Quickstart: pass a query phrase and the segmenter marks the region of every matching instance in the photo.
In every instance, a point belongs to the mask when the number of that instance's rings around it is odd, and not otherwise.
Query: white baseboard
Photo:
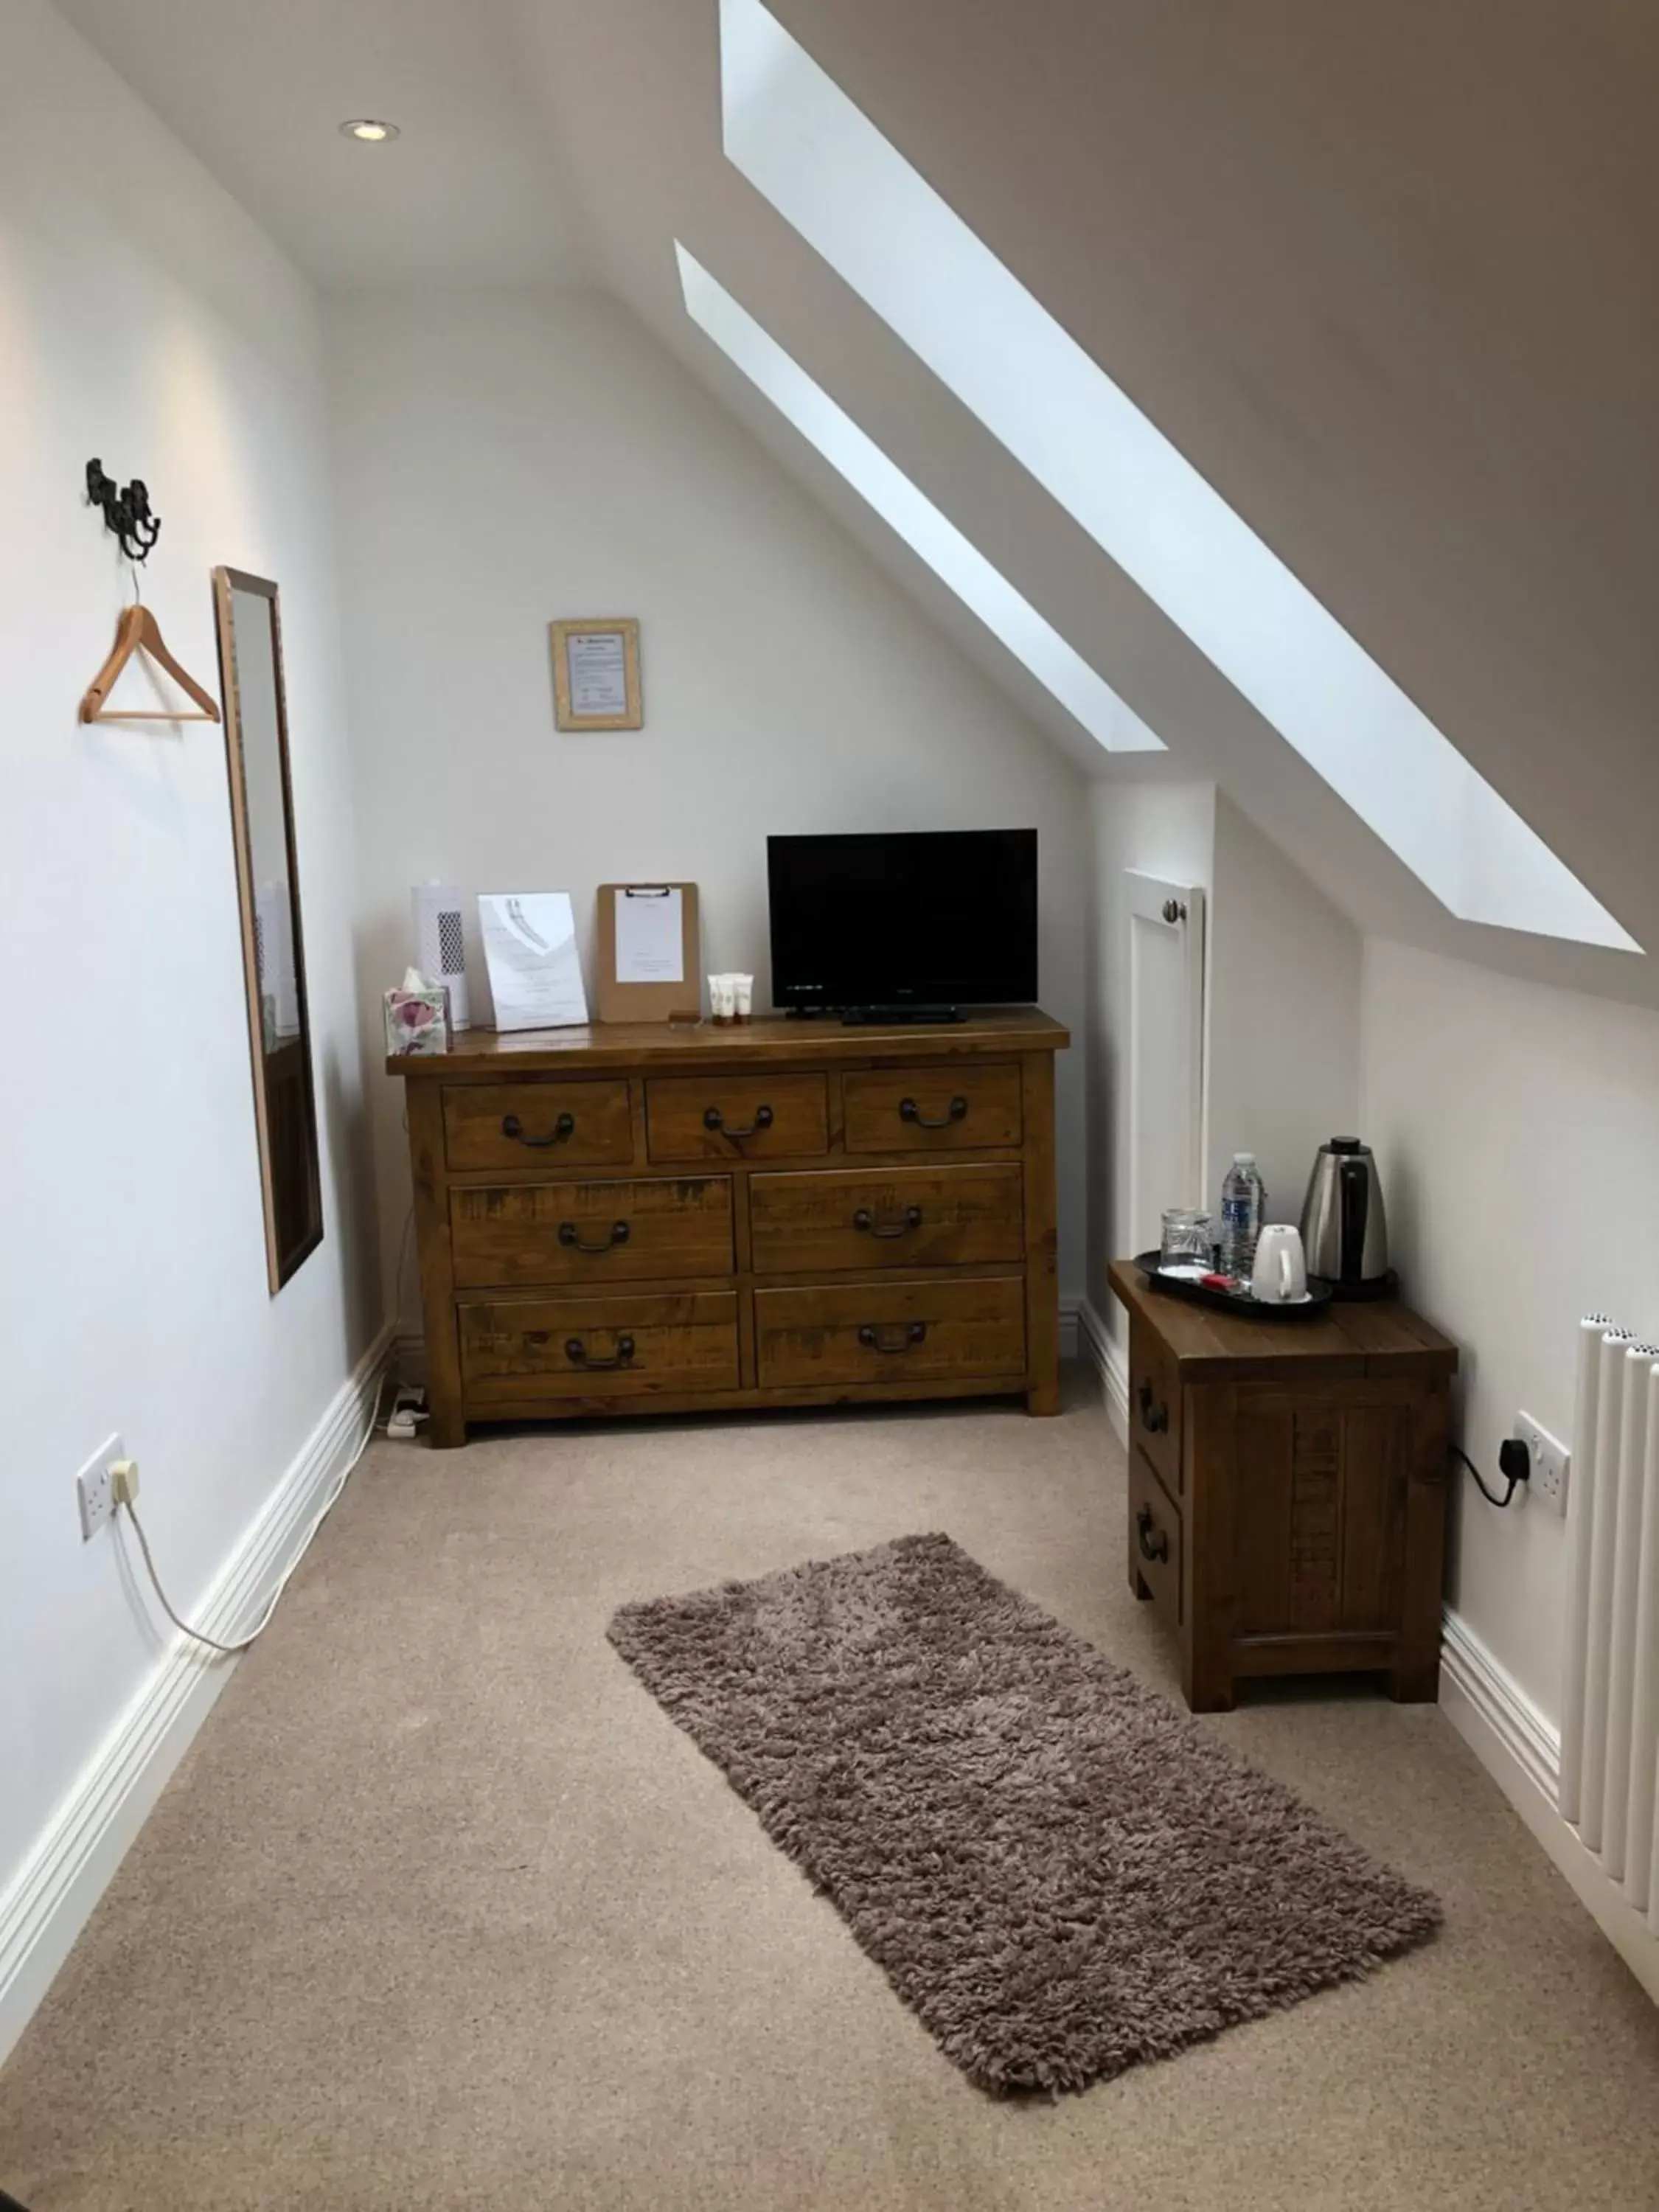
[[[1560,1733],[1452,1607],[1443,1612],[1443,1681],[1469,1705],[1509,1759],[1554,1808],[1559,1799]]]
[[[1559,1734],[1459,1614],[1449,1607],[1444,1612],[1440,1704],[1448,1718],[1487,1769],[1651,1999],[1659,2005],[1659,1941],[1559,1811]]]
[[[1103,1316],[1086,1297],[1079,1303],[1077,1315],[1079,1355],[1094,1368],[1100,1383],[1103,1397],[1120,1441],[1127,1443],[1127,1372],[1126,1354],[1114,1340]]]
[[[145,1681],[82,1772],[0,1901],[0,2061],[11,2049],[58,1971],[88,1917],[234,1668],[235,1660],[218,1658],[179,1637],[160,1654]],[[285,1570],[329,1488],[356,1446],[371,1416],[392,1338],[389,1328],[381,1334],[329,1406],[263,1510],[228,1557],[198,1611],[204,1632],[226,1641],[253,1618],[258,1604]]]

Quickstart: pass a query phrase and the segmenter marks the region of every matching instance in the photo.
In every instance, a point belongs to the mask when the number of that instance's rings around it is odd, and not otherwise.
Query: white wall
[[[7,975],[0,1234],[0,1895],[156,1659],[161,1643],[112,1532],[81,1544],[73,1476],[112,1430],[142,1459],[146,1516],[176,1603],[191,1607],[251,1524],[380,1322],[374,1252],[344,1189],[362,1152],[359,1029],[349,948],[351,801],[344,767],[316,314],[308,289],[244,215],[42,0],[9,0],[0,30],[0,505],[6,550],[0,586],[0,746],[6,777],[0,843]],[[127,580],[100,517],[83,503],[85,462],[95,454],[119,477],[144,477],[164,525],[144,589],[179,659],[217,693],[209,568],[230,562],[282,583],[298,830],[324,1153],[325,1243],[274,1302],[267,1284],[222,730],[207,724],[79,727],[76,706],[111,643]]]
[[[1087,815],[1080,778],[720,408],[617,307],[581,293],[360,296],[331,308],[332,370],[363,879],[360,977],[368,1000],[398,975],[409,956],[408,886],[435,874],[468,890],[568,888],[587,941],[599,882],[681,876],[701,884],[706,967],[751,969],[767,992],[767,832],[1036,824],[1042,842],[1042,1000],[1079,1035],[1059,1068],[1061,1295],[1076,1296],[1083,1272],[1082,1012]],[[607,614],[640,617],[646,726],[638,733],[562,735],[554,731],[547,626],[553,617]],[[377,1085],[378,1160],[388,1275],[409,1202],[399,1085]],[[475,927],[469,962],[483,997]]]
[[[1353,1133],[1358,1101],[1362,942],[1359,932],[1223,794],[1215,807],[1215,847],[1210,911],[1208,1000],[1209,1066],[1207,1193],[1218,1205],[1222,1179],[1236,1150],[1254,1149],[1267,1192],[1267,1218],[1298,1221],[1314,1154],[1334,1133]]]
[[[1383,940],[1365,942],[1361,1121],[1384,1176],[1393,1251],[1407,1296],[1461,1345],[1459,1440],[1495,1481],[1498,1448],[1522,1408],[1567,1442],[1571,1439],[1577,1319],[1601,1308],[1652,1338],[1659,1325],[1659,1015],[1601,1000],[1528,983]],[[1449,1597],[1465,1621],[1550,1720],[1559,1723],[1566,1524],[1538,1504],[1494,1511],[1464,1476],[1458,1486]]]

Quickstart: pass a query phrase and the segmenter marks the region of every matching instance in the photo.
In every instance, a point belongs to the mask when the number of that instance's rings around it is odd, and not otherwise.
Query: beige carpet
[[[1443,1936],[1379,1975],[1051,2106],[994,2103],[944,2060],[842,1924],[604,1639],[617,1603],[942,1527],[997,1574],[1155,1682],[1171,1679],[1155,1622],[1128,1597],[1121,1561],[1122,1467],[1103,1416],[1082,1388],[1056,1423],[999,1408],[522,1434],[446,1455],[384,1445],[370,1455],[261,1646],[240,1670],[0,2081],[0,2181],[38,2212],[1419,2212],[1424,2208],[1652,2212],[1659,2199],[1659,2019],[1440,1714],[1370,1697],[1267,1701],[1208,1723],[1446,1904]]]

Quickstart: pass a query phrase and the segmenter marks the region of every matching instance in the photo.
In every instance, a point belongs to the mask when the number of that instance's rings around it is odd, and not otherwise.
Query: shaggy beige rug
[[[1374,1861],[1288,1790],[1241,1762],[1187,1717],[934,1533],[706,1592],[628,1605],[611,1621],[609,1637],[665,1709],[717,1764],[780,1846],[799,1863],[947,2053],[980,2087],[994,2093],[1075,2090],[1363,1973],[1435,1931],[1437,1902]]]

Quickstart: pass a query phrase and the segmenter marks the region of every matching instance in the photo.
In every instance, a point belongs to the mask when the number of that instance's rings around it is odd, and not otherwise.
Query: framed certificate
[[[556,726],[562,732],[642,728],[638,620],[632,618],[554,621],[550,625]]]

